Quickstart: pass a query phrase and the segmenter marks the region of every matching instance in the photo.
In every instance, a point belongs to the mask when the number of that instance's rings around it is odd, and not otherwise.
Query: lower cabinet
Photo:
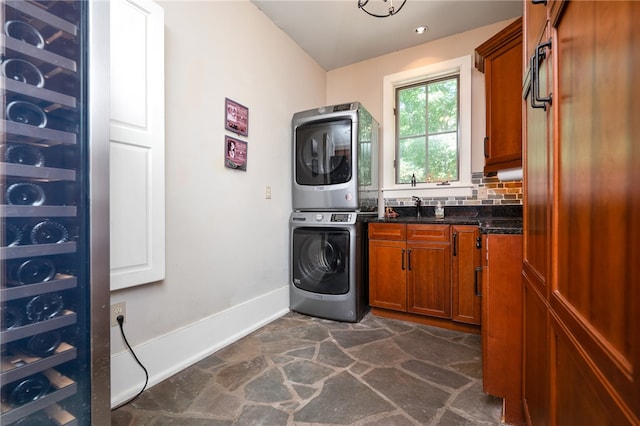
[[[508,424],[519,425],[523,423],[522,397],[522,329],[523,291],[521,274],[522,266],[522,235],[508,234],[488,234],[483,237],[484,256],[483,271],[482,309],[483,389],[487,393],[504,399],[504,419]],[[525,344],[528,354],[537,354],[537,351],[544,350],[544,337],[537,333],[533,339]],[[530,372],[534,380],[544,380],[545,367],[539,363],[545,360],[536,356],[536,369]],[[544,315],[540,315],[535,324],[528,324],[524,327],[533,327],[538,331],[544,333],[546,329]],[[526,310],[534,309],[531,298],[526,296],[524,305]]]
[[[411,320],[431,318],[436,320],[435,325],[463,324],[462,327],[450,327],[477,332],[476,325],[480,323],[480,303],[478,293],[479,284],[475,281],[481,278],[475,269],[480,267],[480,251],[476,247],[476,239],[479,235],[477,226],[455,226],[435,224],[423,224],[371,223],[368,228],[369,244],[369,292],[370,304],[376,313]],[[396,312],[407,315],[392,315]],[[472,328],[464,328],[469,323]]]
[[[451,225],[451,235],[453,247],[452,252],[452,319],[459,322],[480,325],[481,321],[481,295],[482,279],[481,244],[479,227],[472,225]]]

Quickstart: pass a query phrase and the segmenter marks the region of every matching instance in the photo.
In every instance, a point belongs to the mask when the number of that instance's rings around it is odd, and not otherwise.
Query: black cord
[[[113,411],[126,405],[130,403],[139,397],[144,391],[148,383],[149,375],[147,370],[138,358],[129,343],[124,332],[123,326],[124,320],[124,316],[118,315],[117,319],[122,337],[127,347],[136,361],[145,373],[145,382],[143,388],[139,391],[137,395],[115,407],[110,410]]]

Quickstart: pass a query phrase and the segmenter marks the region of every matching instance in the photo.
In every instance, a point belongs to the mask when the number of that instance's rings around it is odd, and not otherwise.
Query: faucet
[[[412,199],[414,200],[416,208],[417,208],[417,216],[415,217],[420,218],[421,216],[421,210],[420,212],[421,206],[421,198],[416,196],[413,196]]]

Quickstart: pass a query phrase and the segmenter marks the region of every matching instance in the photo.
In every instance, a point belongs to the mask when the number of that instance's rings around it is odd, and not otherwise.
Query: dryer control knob
[[[315,215],[315,220],[319,222],[323,220],[324,215],[319,213]]]

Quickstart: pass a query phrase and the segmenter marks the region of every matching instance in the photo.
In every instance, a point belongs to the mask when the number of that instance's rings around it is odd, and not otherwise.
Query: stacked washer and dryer
[[[378,211],[379,125],[359,102],[353,102],[295,113],[292,120],[293,148],[293,211],[290,218],[291,276],[290,289],[290,306],[292,310],[304,314],[338,321],[359,322],[368,310],[367,247],[365,215],[376,216]]]

